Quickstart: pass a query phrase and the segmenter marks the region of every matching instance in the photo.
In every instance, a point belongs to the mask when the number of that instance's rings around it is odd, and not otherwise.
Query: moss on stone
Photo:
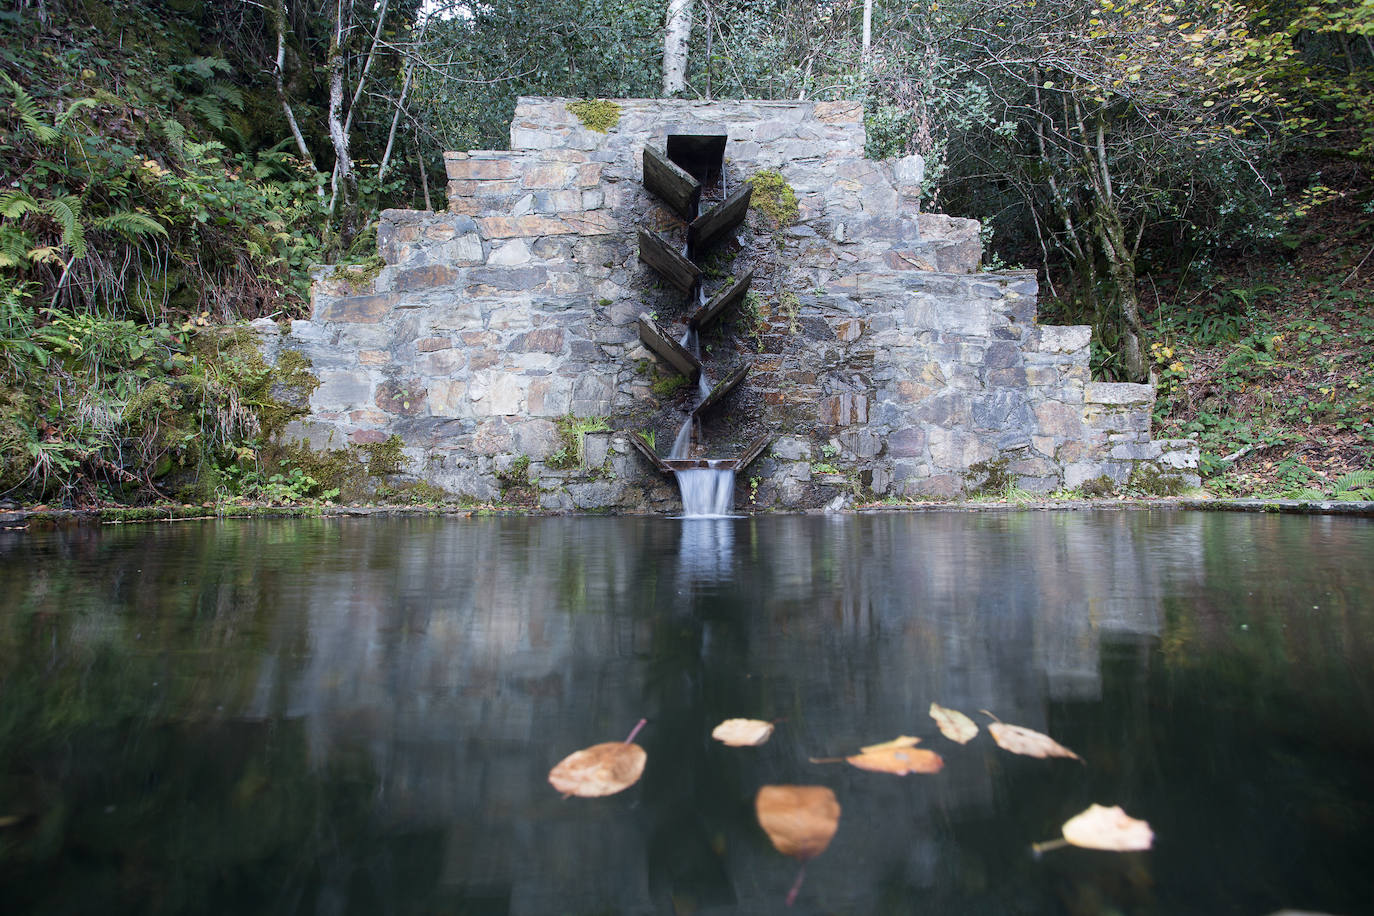
[[[800,214],[798,202],[795,192],[780,172],[773,170],[761,170],[747,180],[753,189],[750,206],[764,214],[778,227],[790,225],[796,221]]]
[[[1125,488],[1130,495],[1164,497],[1181,495],[1187,487],[1181,475],[1168,473],[1150,464],[1138,464],[1132,472]]]
[[[1016,484],[1016,478],[1007,471],[1008,460],[1004,458],[974,463],[963,473],[966,495],[970,497],[982,497],[1000,495],[1014,488]]]
[[[1104,474],[1085,482],[1078,487],[1086,498],[1094,498],[1110,496],[1115,492],[1116,486],[1114,480]]]
[[[356,447],[366,463],[369,476],[380,478],[389,476],[399,473],[404,469],[405,459],[402,451],[404,443],[399,436],[394,434],[380,443],[370,443]]]
[[[664,399],[672,397],[688,383],[687,378],[679,374],[674,374],[666,376],[659,376],[650,385],[652,393],[659,399]]]
[[[605,134],[618,124],[621,114],[621,107],[613,101],[597,99],[567,103],[567,108],[587,129]]]

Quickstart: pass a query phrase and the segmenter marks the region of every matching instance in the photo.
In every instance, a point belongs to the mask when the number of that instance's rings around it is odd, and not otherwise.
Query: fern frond
[[[85,257],[86,247],[83,228],[80,223],[81,199],[73,195],[64,196],[43,201],[43,208],[62,228],[62,244],[70,248],[74,259]]]
[[[211,83],[206,89],[205,94],[217,98],[227,106],[236,110],[243,110],[243,95],[239,88],[227,82],[218,80]]]
[[[68,108],[59,115],[55,122],[58,128],[65,129],[68,123],[76,114],[85,109],[90,108],[98,108],[99,102],[93,98],[81,98],[72,103]]]
[[[161,130],[175,151],[181,154],[186,142],[186,130],[184,125],[172,118],[168,118],[161,121]]]
[[[161,223],[146,214],[133,211],[119,211],[97,219],[93,225],[97,228],[113,231],[132,241],[154,235],[167,236],[167,230]]]
[[[1334,489],[1338,491],[1352,491],[1366,489],[1374,487],[1374,470],[1365,469],[1352,472],[1345,475],[1336,481]]]
[[[36,101],[15,81],[7,74],[1,74],[14,96],[13,105],[23,124],[40,142],[50,142],[58,136],[58,130],[42,121],[39,116],[40,109]]]
[[[41,210],[40,204],[32,196],[21,190],[13,190],[0,193],[0,217],[12,219],[17,219],[29,212],[35,212]]]
[[[203,95],[189,100],[187,104],[207,122],[217,130],[222,129],[227,122],[224,108],[217,99],[207,95]]]

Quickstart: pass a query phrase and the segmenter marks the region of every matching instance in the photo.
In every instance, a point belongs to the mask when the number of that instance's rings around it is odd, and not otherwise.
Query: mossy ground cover
[[[1153,352],[1161,394],[1156,407],[1156,436],[1195,436],[1201,444],[1204,486],[1215,495],[1314,498],[1352,492],[1349,485],[1361,481],[1360,472],[1374,471],[1374,256],[1374,222],[1359,209],[1328,213],[1313,221],[1286,262],[1237,260],[1202,288],[1180,288],[1178,295],[1196,299],[1185,310],[1167,301],[1159,303],[1160,331]],[[1169,321],[1175,312],[1187,318]]]

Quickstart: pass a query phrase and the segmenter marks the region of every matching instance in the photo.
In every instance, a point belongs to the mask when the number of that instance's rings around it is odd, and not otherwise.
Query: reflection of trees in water
[[[1014,514],[847,517],[773,517],[704,523],[653,519],[517,519],[297,522],[84,530],[0,545],[17,563],[0,570],[0,583],[17,600],[0,620],[1,686],[2,803],[41,798],[21,832],[19,861],[33,888],[85,882],[133,905],[138,897],[73,872],[81,858],[40,858],[41,850],[81,843],[88,868],[147,877],[127,885],[182,912],[228,896],[227,883],[280,887],[268,908],[346,910],[389,895],[467,910],[524,913],[735,905],[752,913],[778,904],[792,876],[751,821],[751,796],[763,782],[821,782],[835,787],[846,810],[834,845],[812,870],[806,894],[834,910],[906,912],[917,895],[936,912],[1006,912],[1054,893],[1074,913],[1093,900],[1140,901],[1146,873],[1027,861],[1024,844],[1088,802],[1181,776],[1159,750],[1190,740],[1145,697],[1178,689],[1149,666],[1167,612],[1164,657],[1203,692],[1261,681],[1281,690],[1296,652],[1315,693],[1333,682],[1311,671],[1373,645],[1369,610],[1353,596],[1370,575],[1340,564],[1327,578],[1338,636],[1303,627],[1273,588],[1252,620],[1285,649],[1266,657],[1245,643],[1229,664],[1204,663],[1202,651],[1227,651],[1246,577],[1281,555],[1320,562],[1318,540],[1339,549],[1344,532],[1241,526],[1240,554],[1223,518]],[[1091,762],[1057,767],[940,744],[949,764],[939,778],[888,779],[804,762],[902,733],[934,734],[925,713],[931,700],[1053,732]],[[568,750],[621,736],[644,714],[649,764],[640,787],[596,803],[560,800],[543,777]],[[737,714],[784,721],[761,749],[725,750],[707,737],[714,723]],[[122,814],[107,823],[93,813],[108,797]]]

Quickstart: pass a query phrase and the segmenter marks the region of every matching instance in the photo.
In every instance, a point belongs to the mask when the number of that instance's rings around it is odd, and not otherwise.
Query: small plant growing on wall
[[[570,414],[559,419],[556,424],[560,440],[560,448],[546,461],[549,467],[564,470],[583,466],[585,458],[583,447],[583,437],[590,432],[607,431],[609,428],[604,417],[577,418]]]

